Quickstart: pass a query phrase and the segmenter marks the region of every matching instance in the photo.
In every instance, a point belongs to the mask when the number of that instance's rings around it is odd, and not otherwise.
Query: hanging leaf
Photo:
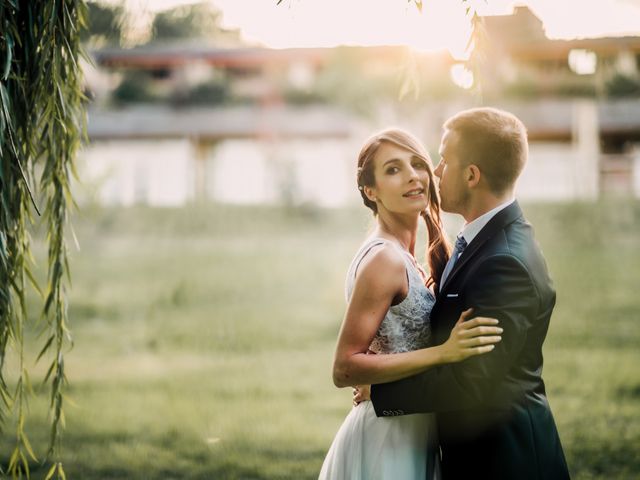
[[[400,101],[408,95],[412,93],[414,98],[418,98],[420,90],[419,79],[419,74],[415,57],[411,51],[407,50],[407,53],[403,62],[402,74],[402,83],[400,88],[399,97]]]
[[[7,80],[8,76],[9,76],[12,59],[13,53],[13,40],[10,35],[6,35],[5,38],[6,45],[5,46],[5,50],[6,54],[5,63],[4,69],[2,75],[2,79],[3,81]]]
[[[56,472],[57,468],[57,464],[55,462],[50,468],[46,475],[44,480],[51,480]]]

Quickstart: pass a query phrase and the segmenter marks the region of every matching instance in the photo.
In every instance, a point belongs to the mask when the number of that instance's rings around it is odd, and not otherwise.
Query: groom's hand
[[[353,405],[356,406],[361,402],[370,400],[370,395],[371,385],[360,385],[353,388]]]

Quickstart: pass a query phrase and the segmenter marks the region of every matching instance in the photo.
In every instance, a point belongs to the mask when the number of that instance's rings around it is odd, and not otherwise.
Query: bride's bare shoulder
[[[383,242],[378,245],[372,247],[362,260],[358,268],[356,275],[356,282],[359,278],[363,281],[379,281],[386,278],[388,280],[398,279],[404,282],[405,268],[405,264],[401,254],[396,247],[389,242]]]

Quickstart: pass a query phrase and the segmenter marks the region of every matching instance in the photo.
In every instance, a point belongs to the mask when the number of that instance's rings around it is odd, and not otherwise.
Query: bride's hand
[[[491,351],[495,348],[495,344],[501,341],[502,328],[497,327],[498,321],[497,319],[485,317],[477,317],[467,321],[472,316],[473,310],[471,308],[461,313],[460,317],[452,330],[449,338],[445,343],[441,345],[442,351],[442,359],[443,363],[452,363],[461,361],[472,356],[483,354]]]

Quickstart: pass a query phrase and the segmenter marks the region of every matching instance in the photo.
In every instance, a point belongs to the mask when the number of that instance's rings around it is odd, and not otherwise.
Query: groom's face
[[[441,206],[444,211],[462,214],[468,202],[469,192],[465,179],[466,164],[461,156],[460,140],[458,132],[446,129],[441,141],[439,152],[441,159],[434,173],[439,179],[439,191],[441,199]]]

